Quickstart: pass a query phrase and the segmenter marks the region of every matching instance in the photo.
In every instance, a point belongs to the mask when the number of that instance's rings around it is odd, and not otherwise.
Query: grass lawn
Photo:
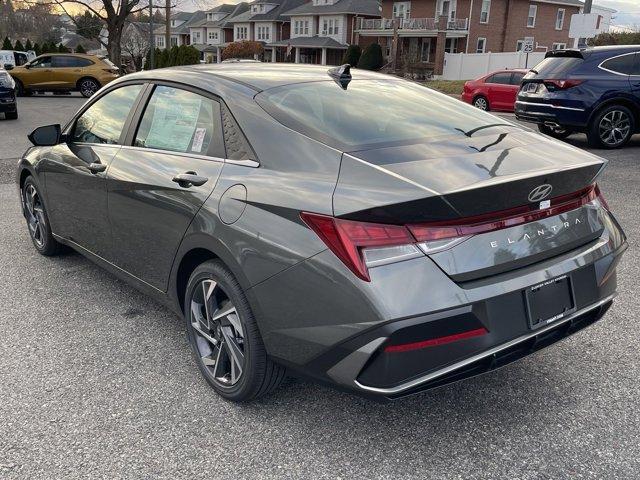
[[[424,82],[424,85],[430,88],[432,88],[446,94],[461,94],[463,90],[463,86],[466,80],[433,80]]]

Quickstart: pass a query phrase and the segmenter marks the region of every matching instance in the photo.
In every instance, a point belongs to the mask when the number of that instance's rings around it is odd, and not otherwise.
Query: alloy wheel
[[[23,192],[23,200],[27,217],[27,222],[31,237],[38,248],[43,248],[45,243],[46,227],[46,218],[44,214],[44,209],[36,188],[32,184],[28,184]]]
[[[81,82],[80,87],[80,91],[83,96],[88,97],[92,96],[98,89],[98,85],[97,84],[94,80],[86,79]]]
[[[615,146],[624,142],[629,134],[631,126],[630,118],[626,112],[619,110],[612,110],[602,117],[599,123],[599,135],[602,142],[609,146]]]
[[[223,387],[230,387],[236,384],[242,376],[245,368],[244,334],[242,324],[235,306],[219,284],[215,280],[205,279],[196,286],[191,301],[190,323],[195,335],[197,350],[203,365],[208,369],[215,382]]]
[[[488,106],[486,98],[480,97],[474,101],[474,106],[482,110],[488,110]]]

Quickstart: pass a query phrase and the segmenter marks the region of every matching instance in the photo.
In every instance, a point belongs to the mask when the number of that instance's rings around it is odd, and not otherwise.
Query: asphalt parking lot
[[[612,160],[600,183],[607,199],[629,237],[629,249],[619,269],[619,297],[603,321],[565,341],[493,373],[388,404],[379,404],[297,379],[290,379],[272,395],[250,405],[236,406],[218,398],[201,377],[190,355],[181,321],[176,316],[75,253],[47,259],[35,253],[20,213],[13,173],[14,164],[29,143],[25,135],[36,126],[66,121],[83,103],[82,97],[45,97],[19,98],[20,119],[0,122],[0,428],[0,478],[353,478],[518,479],[604,478],[631,479],[640,477],[640,343],[637,335],[640,306],[640,135],[624,150],[597,153]],[[584,136],[574,135],[569,141],[580,148],[586,145]]]

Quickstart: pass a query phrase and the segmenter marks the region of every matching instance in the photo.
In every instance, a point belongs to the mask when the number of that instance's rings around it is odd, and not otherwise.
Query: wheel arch
[[[246,292],[250,285],[240,266],[231,253],[217,238],[207,234],[200,233],[185,237],[175,258],[169,285],[169,296],[173,298],[178,312],[184,313],[184,301],[186,290],[190,275],[197,266],[209,260],[220,260],[233,274]]]
[[[632,99],[625,97],[616,97],[612,98],[608,98],[593,108],[588,120],[587,125],[590,125],[593,119],[604,109],[613,105],[620,105],[624,106],[630,110],[634,116],[636,131],[640,126],[640,105]]]
[[[487,104],[487,109],[490,110],[491,106],[491,104],[489,100],[488,95],[481,91],[477,92],[473,95],[471,104],[475,106],[475,101],[479,98],[484,98]]]
[[[79,78],[76,83],[76,87],[79,91],[80,87],[80,85],[83,80],[88,80],[86,79],[92,80],[96,82],[99,88],[102,86],[98,79],[93,76],[89,75],[86,75]]]

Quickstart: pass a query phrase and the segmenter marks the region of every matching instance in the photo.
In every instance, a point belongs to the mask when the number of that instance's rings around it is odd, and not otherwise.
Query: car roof
[[[241,84],[256,91],[260,91],[275,87],[298,83],[332,80],[327,71],[333,67],[316,65],[279,63],[245,62],[234,62],[230,63],[192,65],[153,70],[130,75],[125,78],[134,78],[138,76],[145,78],[175,80],[182,76],[196,75],[202,78],[207,77],[211,78],[215,77],[220,78]],[[395,77],[365,70],[357,69],[350,69],[353,80],[369,79],[374,80],[391,80]]]

